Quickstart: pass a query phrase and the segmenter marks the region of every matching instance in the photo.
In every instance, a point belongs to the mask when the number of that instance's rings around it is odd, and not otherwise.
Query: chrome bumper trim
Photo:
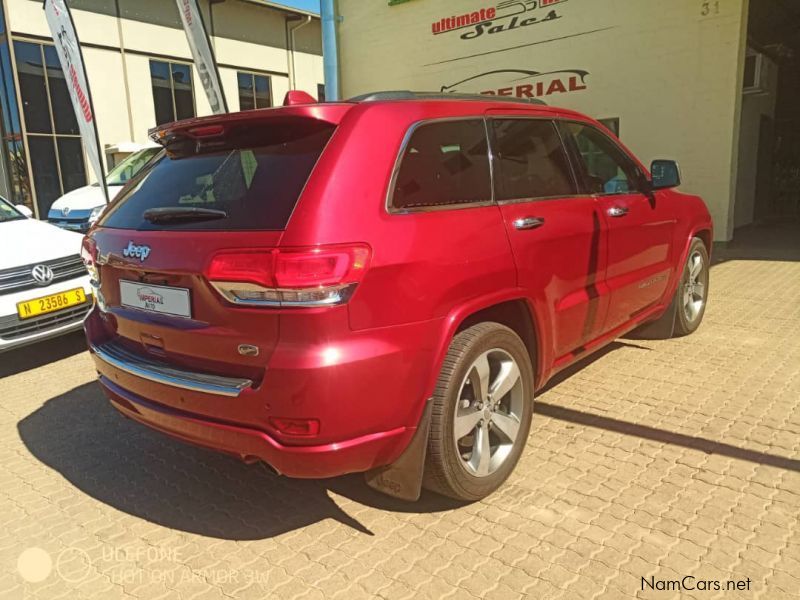
[[[193,391],[229,397],[238,397],[243,391],[252,387],[253,382],[249,379],[218,376],[188,371],[173,367],[166,364],[139,356],[112,342],[103,345],[91,347],[92,352],[102,361],[129,374],[151,381],[165,385]]]

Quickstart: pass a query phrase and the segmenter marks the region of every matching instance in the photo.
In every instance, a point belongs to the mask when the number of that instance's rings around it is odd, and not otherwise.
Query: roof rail
[[[438,92],[416,92],[408,90],[395,90],[393,91],[380,91],[367,93],[353,97],[347,101],[352,102],[392,101],[399,100],[465,100],[489,102],[502,102],[519,103],[539,105],[546,105],[546,103],[540,99],[536,98],[522,98],[506,96],[497,96],[482,94],[452,93]]]

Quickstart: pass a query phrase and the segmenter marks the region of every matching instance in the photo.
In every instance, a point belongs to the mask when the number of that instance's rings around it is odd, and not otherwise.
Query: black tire
[[[493,322],[483,322],[457,333],[451,343],[436,385],[423,484],[429,490],[463,501],[475,501],[484,498],[500,487],[514,469],[524,448],[529,433],[533,409],[533,394],[534,378],[531,358],[525,344],[514,331],[503,325]],[[479,476],[469,471],[469,466],[454,437],[456,410],[472,410],[463,407],[464,399],[459,399],[463,386],[469,385],[465,379],[473,372],[473,364],[487,352],[491,356],[511,357],[518,367],[521,390],[514,384],[514,389],[495,401],[490,393],[489,398],[503,417],[506,403],[515,402],[517,415],[512,415],[518,422],[518,429],[513,443],[499,428],[488,430],[487,439],[507,443],[498,465],[492,472]],[[494,427],[494,415],[489,410],[490,418],[485,421]],[[476,415],[483,415],[484,411],[476,408]],[[497,444],[488,453],[497,452]],[[483,418],[477,427],[482,428]],[[477,430],[471,435],[478,436]]]
[[[707,303],[709,287],[709,271],[710,267],[708,252],[702,240],[698,238],[693,238],[688,251],[687,260],[684,266],[680,282],[676,291],[675,301],[676,309],[674,332],[674,336],[684,336],[693,333],[699,326],[702,321]],[[696,309],[688,309],[686,300],[687,286],[692,290],[693,304]],[[698,258],[701,262],[700,272],[696,276],[692,276],[692,268]],[[702,290],[698,293],[696,285],[693,281],[702,284]]]

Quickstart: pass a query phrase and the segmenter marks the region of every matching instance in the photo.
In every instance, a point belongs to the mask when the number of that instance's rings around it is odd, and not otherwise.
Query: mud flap
[[[394,463],[371,470],[365,473],[365,478],[367,485],[380,492],[396,498],[413,502],[420,498],[433,403],[432,397],[427,402],[416,431],[409,445],[401,455]]]
[[[677,301],[678,295],[676,291],[669,306],[664,314],[656,320],[645,324],[632,331],[624,336],[624,338],[650,340],[666,339],[673,338],[675,321],[677,313]]]

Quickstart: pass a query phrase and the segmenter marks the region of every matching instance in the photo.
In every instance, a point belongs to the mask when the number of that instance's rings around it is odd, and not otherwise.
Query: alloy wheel
[[[495,348],[482,353],[470,366],[460,388],[454,418],[454,437],[462,465],[472,476],[485,477],[495,472],[504,462],[511,452],[518,437],[524,406],[524,387],[519,367],[513,357],[503,349]]]
[[[684,284],[683,297],[683,308],[687,321],[694,322],[698,317],[702,311],[705,301],[705,291],[707,280],[707,272],[704,258],[700,252],[696,250],[690,255],[687,266],[688,276]]]

